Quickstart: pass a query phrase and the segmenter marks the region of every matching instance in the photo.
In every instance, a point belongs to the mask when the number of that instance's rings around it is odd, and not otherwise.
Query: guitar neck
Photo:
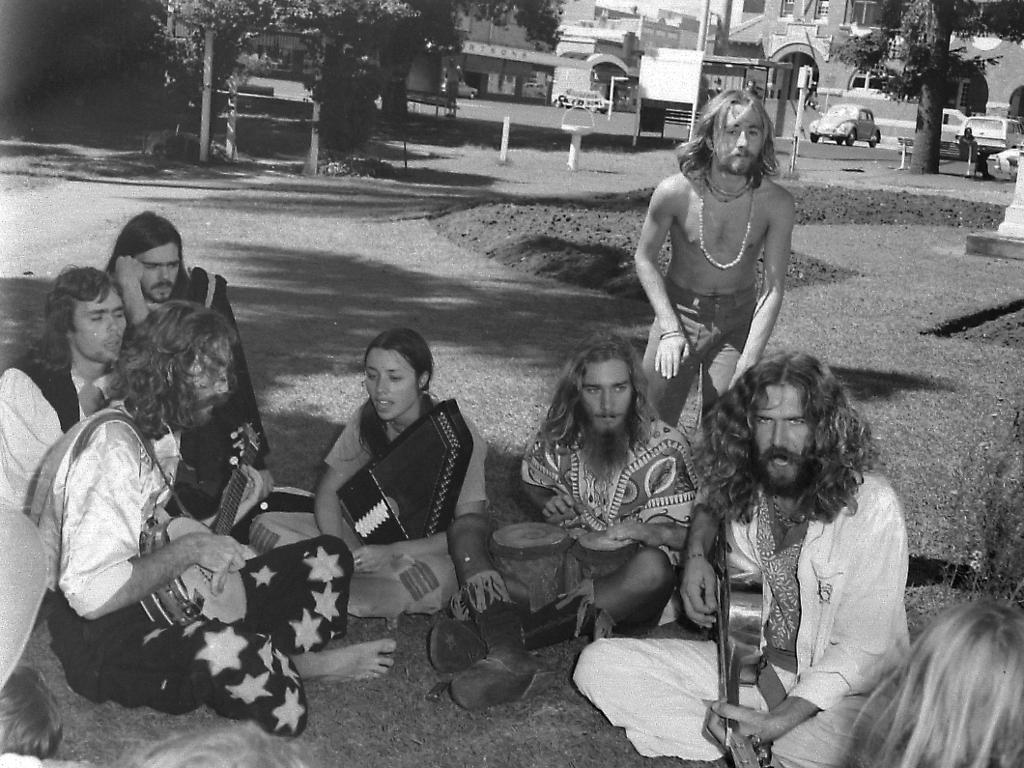
[[[214,519],[210,527],[214,534],[228,534],[233,526],[236,515],[247,484],[247,477],[240,468],[236,468],[232,473],[222,495],[220,504]]]
[[[223,491],[218,509],[213,521],[209,526],[213,533],[222,535],[228,534],[234,525],[235,519],[248,482],[248,477],[242,469],[247,465],[251,465],[257,455],[259,447],[259,438],[249,425],[245,425],[241,430],[243,434],[244,447],[236,465]]]

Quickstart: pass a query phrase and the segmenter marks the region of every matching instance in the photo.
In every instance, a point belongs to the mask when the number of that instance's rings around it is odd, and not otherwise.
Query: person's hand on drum
[[[354,566],[357,573],[368,573],[377,571],[383,568],[391,558],[392,554],[388,545],[366,545],[353,551]]]
[[[541,511],[547,523],[569,527],[580,517],[581,511],[579,504],[573,497],[557,489],[550,499],[546,502]]]
[[[617,522],[613,524],[605,531],[605,535],[608,539],[627,542],[639,542],[648,546],[659,546],[661,543],[654,528],[642,522],[633,520]]]

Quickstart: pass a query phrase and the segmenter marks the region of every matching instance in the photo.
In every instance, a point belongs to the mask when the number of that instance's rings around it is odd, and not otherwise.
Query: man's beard
[[[161,304],[167,302],[173,297],[174,283],[167,281],[162,281],[151,286],[144,297],[149,304]],[[157,295],[159,291],[160,295]]]
[[[193,426],[201,426],[207,424],[212,420],[214,409],[226,403],[230,398],[230,393],[226,394],[222,394],[210,395],[196,400],[193,411]]]
[[[753,461],[755,477],[761,487],[766,493],[787,498],[798,498],[816,482],[815,463],[806,453],[797,454],[780,447],[771,447],[762,454],[756,454]],[[789,465],[784,468],[773,468],[771,460],[778,457],[788,459]]]
[[[625,428],[599,431],[588,425],[585,432],[585,438],[582,452],[584,461],[596,477],[606,480],[610,480],[618,474],[627,462],[629,453],[629,438]]]

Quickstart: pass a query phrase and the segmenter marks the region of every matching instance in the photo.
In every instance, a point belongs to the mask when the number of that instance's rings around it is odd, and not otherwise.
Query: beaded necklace
[[[736,257],[728,263],[722,264],[715,260],[706,247],[704,237],[704,196],[700,196],[701,203],[698,216],[699,220],[699,230],[698,235],[699,247],[708,263],[720,270],[727,270],[737,265],[741,260],[744,254],[750,234],[752,224],[753,194],[751,191],[745,232]]]

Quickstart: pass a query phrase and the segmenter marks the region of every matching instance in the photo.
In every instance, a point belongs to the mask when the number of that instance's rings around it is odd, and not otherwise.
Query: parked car
[[[980,158],[984,158],[990,155],[1003,152],[1024,142],[1024,127],[1018,119],[984,115],[967,117],[957,135],[958,141],[970,129],[977,146],[977,153]]]
[[[478,93],[478,89],[469,85],[463,81],[458,82],[458,88],[457,93],[459,97],[466,98],[475,99]]]
[[[521,94],[523,98],[542,99],[546,98],[547,92],[547,85],[540,82],[530,81],[523,84]]]
[[[808,130],[810,141],[815,144],[820,137],[833,139],[837,144],[845,143],[848,147],[858,140],[866,141],[870,147],[874,148],[880,140],[880,133],[875,124],[872,110],[857,104],[848,103],[833,105],[822,117],[810,123]]]
[[[1020,152],[1019,147],[1014,147],[1003,151],[989,155],[986,159],[988,174],[994,178],[1012,181],[1016,179],[1019,172]]]
[[[552,103],[558,106],[567,108],[576,107],[581,107],[594,112],[605,111],[609,108],[609,100],[597,92],[569,89],[553,96]]]

